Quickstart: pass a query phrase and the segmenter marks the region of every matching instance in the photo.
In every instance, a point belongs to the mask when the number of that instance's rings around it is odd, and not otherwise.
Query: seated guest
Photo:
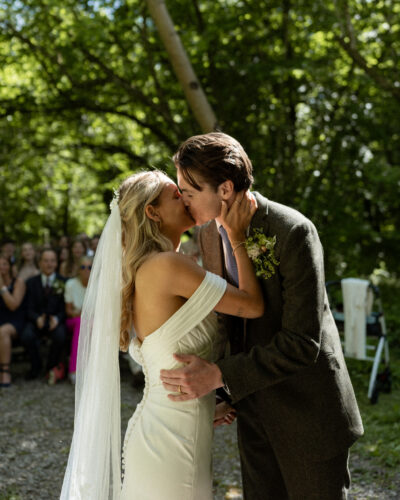
[[[31,370],[27,375],[27,379],[34,379],[40,376],[42,365],[39,346],[41,338],[45,336],[50,338],[51,342],[46,368],[49,384],[52,385],[65,376],[61,360],[66,339],[64,291],[65,287],[65,280],[55,272],[57,265],[57,256],[54,250],[46,249],[41,251],[39,262],[40,275],[30,278],[27,283],[27,324],[22,333],[21,340],[30,358],[31,364]]]
[[[3,256],[0,256],[0,387],[9,387],[11,384],[10,364],[11,360],[11,339],[21,332],[24,324],[25,311],[24,304],[24,299],[26,288],[25,282],[21,279],[12,277],[11,264],[10,260]]]
[[[11,262],[11,265],[14,265],[16,261],[15,255],[16,247],[16,243],[14,240],[10,239],[4,239],[1,244],[0,253],[5,257]]]
[[[75,384],[75,378],[77,355],[78,343],[80,327],[80,317],[85,293],[89,278],[92,265],[92,258],[88,257],[82,257],[80,261],[79,273],[77,277],[71,279],[66,282],[64,298],[65,299],[66,315],[67,315],[66,324],[67,328],[72,334],[71,350],[69,364],[69,378],[71,383]]]
[[[79,267],[79,262],[82,257],[86,255],[86,247],[83,241],[79,239],[75,239],[70,246],[69,251],[68,260],[60,265],[60,274],[65,278],[72,278],[78,275]]]
[[[40,272],[37,265],[36,258],[35,250],[32,244],[27,242],[22,245],[21,250],[21,256],[20,261],[18,267],[18,277],[25,281],[34,276],[38,275]]]
[[[63,265],[65,266],[68,260],[69,252],[69,251],[68,247],[59,247],[57,251],[58,266],[57,271],[61,276],[62,274],[60,270]]]

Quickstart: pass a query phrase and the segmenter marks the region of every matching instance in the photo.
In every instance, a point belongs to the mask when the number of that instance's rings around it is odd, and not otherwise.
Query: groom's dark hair
[[[176,167],[180,169],[183,177],[191,186],[200,191],[203,190],[196,180],[194,176],[199,178],[208,184],[216,191],[219,185],[228,179],[232,181],[236,192],[249,189],[253,182],[252,169],[252,164],[243,148],[237,140],[226,134],[218,132],[214,132],[191,137],[181,144],[178,150],[173,157],[174,162]]]

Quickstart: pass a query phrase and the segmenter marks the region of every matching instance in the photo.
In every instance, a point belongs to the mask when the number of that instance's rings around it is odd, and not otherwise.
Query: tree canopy
[[[240,140],[253,162],[256,188],[268,197],[297,208],[316,223],[325,249],[328,276],[352,273],[367,274],[381,264],[394,273],[399,271],[400,167],[400,5],[393,0],[228,0],[184,2],[169,0],[168,9],[191,62],[218,119],[220,129]],[[174,175],[171,156],[182,140],[201,131],[190,111],[145,2],[136,0],[0,0],[0,136],[1,200],[0,233],[20,239],[40,239],[47,230],[52,234],[98,231],[104,222],[113,187],[135,169],[159,167]]]

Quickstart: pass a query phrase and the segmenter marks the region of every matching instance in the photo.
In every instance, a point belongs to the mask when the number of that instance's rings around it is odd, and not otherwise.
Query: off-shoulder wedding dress
[[[205,278],[191,297],[157,330],[145,338],[142,344],[136,337],[132,340],[129,350],[130,355],[142,366],[146,378],[143,398],[128,424],[123,451],[123,464],[124,476],[121,495],[121,500],[212,500],[212,456],[213,418],[215,406],[215,392],[198,399],[182,402],[170,401],[160,379],[160,370],[176,368],[180,366],[173,357],[173,353],[195,354],[212,362],[221,354],[222,335],[218,333],[217,317],[213,309],[222,297],[226,288],[226,282],[218,276],[207,272]]]

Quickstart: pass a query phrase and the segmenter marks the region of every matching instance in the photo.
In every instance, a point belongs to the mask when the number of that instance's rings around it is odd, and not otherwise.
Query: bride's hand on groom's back
[[[216,404],[214,419],[213,424],[214,428],[221,425],[229,425],[233,423],[236,418],[236,410],[225,401],[221,401]]]

